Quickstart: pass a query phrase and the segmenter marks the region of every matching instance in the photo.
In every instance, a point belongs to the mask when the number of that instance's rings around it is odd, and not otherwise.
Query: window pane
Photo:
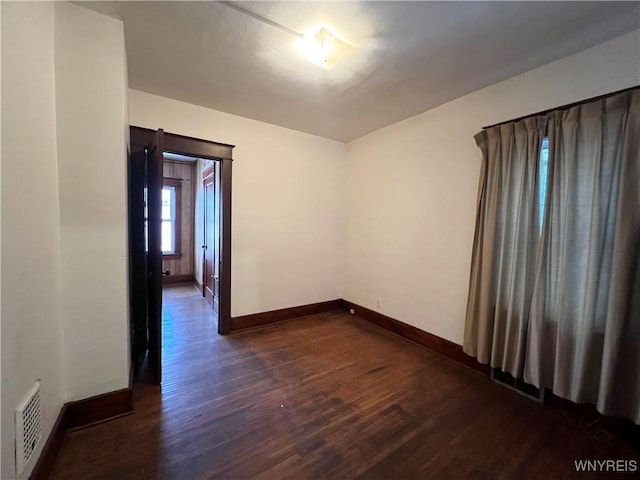
[[[173,231],[172,222],[163,220],[162,222],[161,241],[161,247],[163,253],[174,253],[174,246]]]
[[[162,220],[172,220],[173,215],[173,206],[175,202],[175,188],[171,187],[163,187],[162,192]]]
[[[539,217],[540,233],[542,230],[544,215],[544,211],[546,202],[547,184],[548,166],[549,140],[546,136],[543,140],[540,156],[540,165],[539,188]]]
[[[148,194],[147,187],[144,187],[143,191],[144,199],[144,227],[145,247],[145,251],[148,252],[149,251],[148,246],[148,198],[147,200]]]

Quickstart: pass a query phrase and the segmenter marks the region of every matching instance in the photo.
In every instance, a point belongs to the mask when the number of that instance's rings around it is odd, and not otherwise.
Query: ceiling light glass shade
[[[350,53],[352,47],[338,38],[322,26],[315,34],[302,36],[298,42],[298,50],[301,57],[310,62],[328,69],[332,67]]]

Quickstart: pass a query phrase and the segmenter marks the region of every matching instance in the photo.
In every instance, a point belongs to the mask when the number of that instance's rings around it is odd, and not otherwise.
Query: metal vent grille
[[[30,460],[38,445],[42,437],[41,405],[40,398],[40,381],[37,381],[29,391],[21,403],[16,409],[16,469],[18,476],[22,473]]]
[[[492,369],[491,377],[494,381],[503,385],[543,405],[545,396],[545,388],[538,388],[533,385],[526,383],[522,378],[514,378],[512,375],[497,368]]]

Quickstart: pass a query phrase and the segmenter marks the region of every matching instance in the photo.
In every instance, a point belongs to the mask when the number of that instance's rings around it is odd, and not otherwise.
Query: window
[[[181,256],[180,236],[181,228],[181,181],[173,179],[164,179],[162,192],[161,239],[161,245],[163,256]]]
[[[163,254],[171,254],[175,253],[175,228],[176,212],[175,205],[176,189],[172,186],[164,186],[162,190],[162,231],[161,242]]]
[[[544,217],[544,213],[546,202],[548,165],[549,147],[549,140],[547,136],[543,140],[540,153],[539,184],[539,190],[538,194],[539,202],[539,224],[540,234],[542,233],[542,229]]]

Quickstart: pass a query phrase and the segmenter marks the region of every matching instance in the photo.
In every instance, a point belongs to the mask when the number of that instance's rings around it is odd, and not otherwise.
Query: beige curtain
[[[640,88],[546,115],[485,130],[475,137],[483,155],[463,351],[494,367],[498,367],[539,387],[551,388],[555,394],[579,403],[594,403],[602,414],[628,417],[640,425]],[[539,225],[540,212],[539,157],[546,124],[548,128],[549,157],[543,225]]]
[[[472,256],[472,264],[463,348],[467,354],[478,357],[479,361],[509,372],[517,377],[522,377],[530,307],[534,276],[535,258],[539,243],[537,180],[541,146],[545,131],[546,117],[537,117],[488,129],[476,135],[476,142],[484,154],[479,187],[477,219]]]
[[[525,380],[535,385],[551,388],[555,394],[576,402],[595,403],[602,414],[628,417],[640,424],[640,89],[551,114],[549,120],[549,165],[548,199],[533,295],[526,355]]]

